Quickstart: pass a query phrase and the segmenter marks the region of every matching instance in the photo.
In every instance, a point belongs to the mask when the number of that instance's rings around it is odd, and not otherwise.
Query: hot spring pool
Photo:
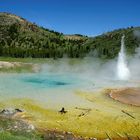
[[[84,73],[85,74],[81,73],[70,72],[72,73],[66,72],[62,73],[52,72],[46,71],[48,72],[32,73],[20,73],[18,74],[14,73],[0,74],[0,100],[5,100],[15,98],[30,98],[41,102],[42,103],[52,107],[57,106],[67,106],[65,105],[75,106],[81,104],[85,106],[88,104],[89,106],[89,102],[81,98],[75,94],[78,91],[93,91],[100,90],[106,88],[112,87],[131,86],[136,85],[136,84],[129,81],[120,81],[113,79],[109,79],[105,77],[100,78],[90,75],[90,76]]]
[[[81,99],[75,95],[75,92],[78,90],[83,88],[87,83],[85,85],[85,81],[81,78],[73,74],[69,75],[68,74],[64,74],[46,73],[48,74],[43,73],[27,74],[29,73],[19,74],[12,74],[8,73],[10,74],[0,74],[0,96],[2,97],[1,100],[5,100],[15,98],[30,98],[41,102],[49,106],[58,106],[58,105],[62,106],[66,104],[67,105],[73,105],[81,103],[82,99]]]

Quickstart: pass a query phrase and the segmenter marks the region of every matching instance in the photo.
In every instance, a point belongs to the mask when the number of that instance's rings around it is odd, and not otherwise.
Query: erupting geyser
[[[117,76],[119,80],[128,80],[130,77],[130,73],[129,69],[127,65],[125,51],[125,45],[124,40],[125,36],[123,35],[121,39],[121,49],[119,53],[117,67]]]

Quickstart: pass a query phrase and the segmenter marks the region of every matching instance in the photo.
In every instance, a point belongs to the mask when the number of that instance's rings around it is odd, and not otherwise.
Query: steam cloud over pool
[[[51,104],[68,104],[73,105],[82,103],[82,99],[79,99],[75,94],[75,92],[80,90],[89,91],[100,90],[105,88],[122,87],[128,87],[137,86],[139,83],[139,67],[138,69],[136,64],[135,66],[134,59],[130,61],[130,67],[131,69],[133,65],[134,67],[137,71],[137,75],[133,75],[133,79],[129,81],[118,81],[115,76],[116,70],[117,61],[116,60],[104,61],[99,60],[95,58],[86,58],[84,59],[67,59],[53,60],[49,60],[42,64],[40,64],[41,70],[40,72],[36,73],[22,73],[24,74],[19,73],[15,74],[11,73],[7,74],[0,74],[0,95],[1,95],[6,98],[13,98],[28,97],[33,98],[39,100],[44,103],[48,103],[51,102]],[[139,59],[138,57],[137,60]]]

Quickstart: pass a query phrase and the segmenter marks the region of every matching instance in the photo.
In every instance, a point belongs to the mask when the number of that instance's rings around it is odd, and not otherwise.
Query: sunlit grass
[[[0,61],[4,61],[13,62],[18,62],[31,63],[42,63],[47,62],[51,60],[52,60],[54,59],[46,58],[29,58],[31,57],[27,58],[21,58],[7,57],[0,57]]]
[[[10,132],[4,131],[6,132],[0,132],[0,140],[41,140],[43,139],[39,137],[41,136],[37,136],[34,134],[26,133],[22,132],[18,133],[20,132]]]
[[[16,66],[11,68],[4,68],[6,67],[0,68],[0,72],[9,73],[9,72],[12,73],[20,73],[25,72],[23,73],[28,72],[34,72],[33,67],[34,66],[28,64],[24,64],[20,66]]]

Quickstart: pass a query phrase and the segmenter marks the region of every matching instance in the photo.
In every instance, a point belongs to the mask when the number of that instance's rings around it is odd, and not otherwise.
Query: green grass
[[[38,136],[34,136],[36,135],[22,133],[18,134],[18,132],[15,132],[15,134],[13,134],[9,132],[0,132],[0,140],[41,140],[43,139]]]
[[[36,131],[26,132],[26,130],[22,130],[14,129],[13,128],[16,124],[16,123],[19,121],[15,119],[11,119],[2,117],[0,119],[0,131],[1,129],[0,134],[0,140],[41,140],[41,139],[40,135],[35,132]]]
[[[30,72],[34,72],[33,65],[31,64],[21,64],[20,66],[16,66],[8,68],[4,67],[0,68],[0,72],[7,73],[23,73]]]
[[[31,63],[41,63],[49,60],[46,58],[21,58],[7,57],[0,57],[0,61],[4,61],[13,62],[18,62]]]

